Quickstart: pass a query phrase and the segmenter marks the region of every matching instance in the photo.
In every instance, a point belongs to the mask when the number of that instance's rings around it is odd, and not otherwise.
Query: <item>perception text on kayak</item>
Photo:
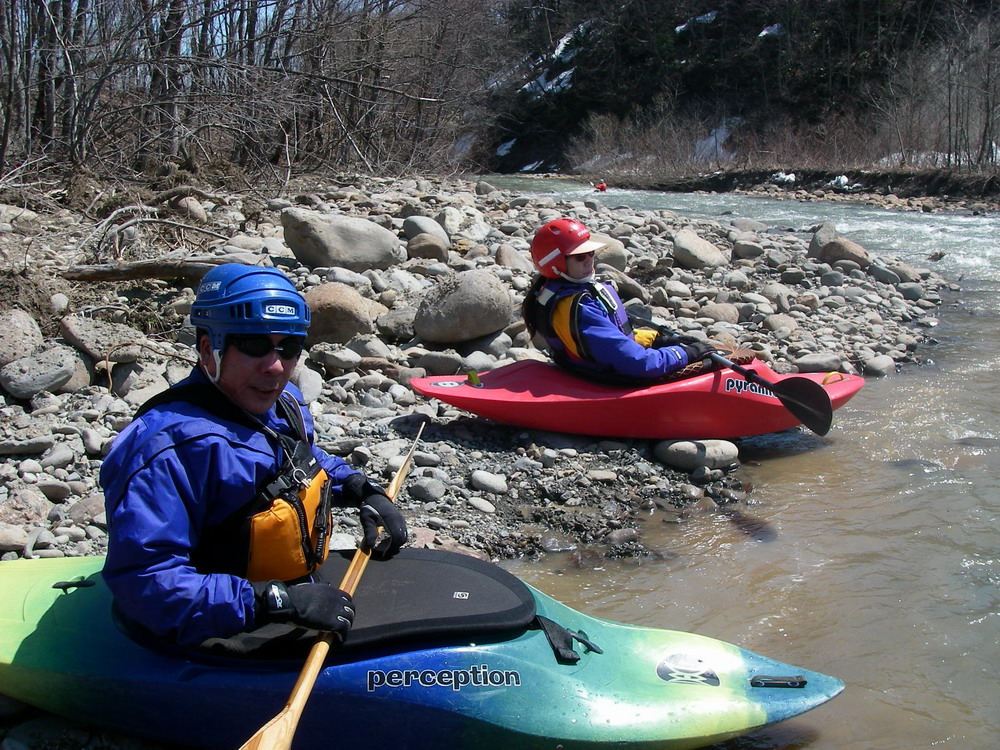
[[[521,676],[517,670],[492,670],[486,665],[476,665],[467,669],[417,670],[368,670],[367,675],[367,688],[369,693],[383,687],[403,688],[418,687],[449,687],[454,691],[459,691],[464,687],[521,687]]]

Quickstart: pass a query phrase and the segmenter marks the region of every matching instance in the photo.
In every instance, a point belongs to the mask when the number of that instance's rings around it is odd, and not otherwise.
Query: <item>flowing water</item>
[[[841,677],[848,686],[838,698],[808,714],[717,747],[729,750],[756,748],[911,750],[915,748],[992,749],[1000,742],[1000,393],[1000,215],[902,212],[844,203],[802,203],[747,196],[612,191],[597,198],[609,206],[673,210],[682,215],[725,221],[727,215],[756,219],[776,229],[802,231],[822,221],[834,221],[839,232],[878,255],[898,257],[916,266],[931,267],[962,286],[938,312],[939,325],[930,333],[938,343],[922,350],[931,362],[867,384],[836,416],[834,429],[823,439],[801,430],[741,442],[742,475],[755,486],[741,516],[698,515],[677,526],[648,516],[642,529],[645,544],[667,553],[655,560],[605,561],[599,569],[575,567],[569,558],[555,556],[506,565],[523,579],[580,610],[618,621],[690,631],[722,639],[787,662]],[[574,200],[596,197],[588,185],[526,178],[490,178],[498,186]],[[946,252],[938,263],[926,260],[933,251]]]

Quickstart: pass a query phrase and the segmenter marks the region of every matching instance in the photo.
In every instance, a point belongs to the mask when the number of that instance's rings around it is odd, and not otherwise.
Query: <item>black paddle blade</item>
[[[806,378],[791,377],[783,380],[779,383],[767,383],[767,385],[788,411],[809,429],[818,435],[823,436],[827,434],[832,426],[833,414],[833,406],[828,394],[820,384]]]

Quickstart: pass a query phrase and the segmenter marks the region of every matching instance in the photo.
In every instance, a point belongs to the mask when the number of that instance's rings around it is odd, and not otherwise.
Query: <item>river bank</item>
[[[695,335],[749,348],[780,371],[888,372],[919,360],[931,338],[942,291],[955,288],[929,268],[915,268],[894,258],[874,258],[826,225],[779,233],[735,216],[723,221],[691,220],[669,211],[637,212],[590,200],[563,202],[459,180],[391,180],[356,178],[265,201],[250,221],[242,194],[206,197],[190,192],[158,214],[163,220],[189,226],[182,239],[199,247],[182,251],[154,227],[135,232],[121,258],[276,263],[312,298],[334,297],[314,310],[314,326],[325,327],[325,342],[313,341],[294,378],[310,400],[320,445],[384,480],[391,476],[419,421],[428,421],[404,505],[418,544],[454,547],[496,559],[595,546],[598,555],[647,555],[636,518],[653,512],[674,523],[696,508],[702,511],[749,499],[736,462],[724,467],[682,472],[658,462],[655,442],[547,434],[496,425],[414,395],[405,385],[412,375],[487,370],[517,359],[542,357],[529,340],[515,312],[532,275],[527,243],[538,224],[561,215],[576,216],[609,244],[598,259],[625,299]],[[5,557],[99,554],[104,550],[103,499],[96,481],[102,454],[142,400],[183,377],[194,358],[183,316],[192,298],[193,277],[97,282],[68,281],[69,270],[95,258],[97,240],[114,230],[64,208],[49,215],[6,210],[8,229],[0,235],[6,267],[22,270],[3,276],[4,298],[38,325],[36,333],[26,321],[0,333],[5,426],[0,435],[0,545]],[[345,220],[374,221],[394,237],[376,268],[316,261],[295,223]],[[470,337],[488,305],[475,294],[456,309],[457,331],[434,332],[432,345],[414,332],[421,306],[442,278],[487,274],[506,301],[497,318]],[[835,239],[839,255],[820,258],[820,249]],[[719,266],[698,253],[719,254]],[[335,321],[353,315],[350,330]],[[116,347],[111,368],[103,353]]]
[[[940,211],[962,211],[977,215],[1000,209],[1000,177],[993,175],[971,174],[951,169],[923,169],[847,170],[797,169],[775,170],[733,169],[666,180],[636,180],[623,175],[612,181],[615,186],[670,192],[714,192],[764,196],[780,200],[853,202],[897,210],[913,210],[929,213]]]

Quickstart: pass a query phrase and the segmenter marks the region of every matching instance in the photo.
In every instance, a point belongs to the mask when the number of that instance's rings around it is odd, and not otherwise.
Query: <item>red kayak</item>
[[[600,436],[663,439],[729,439],[777,432],[801,424],[776,395],[754,380],[762,379],[777,385],[790,379],[795,383],[807,378],[823,388],[835,410],[852,398],[865,383],[862,377],[838,372],[780,375],[759,359],[744,367],[758,377],[749,380],[729,367],[643,387],[611,386],[580,379],[548,363],[526,360],[476,375],[434,376],[412,379],[409,384],[417,392],[498,422],[538,429]]]

